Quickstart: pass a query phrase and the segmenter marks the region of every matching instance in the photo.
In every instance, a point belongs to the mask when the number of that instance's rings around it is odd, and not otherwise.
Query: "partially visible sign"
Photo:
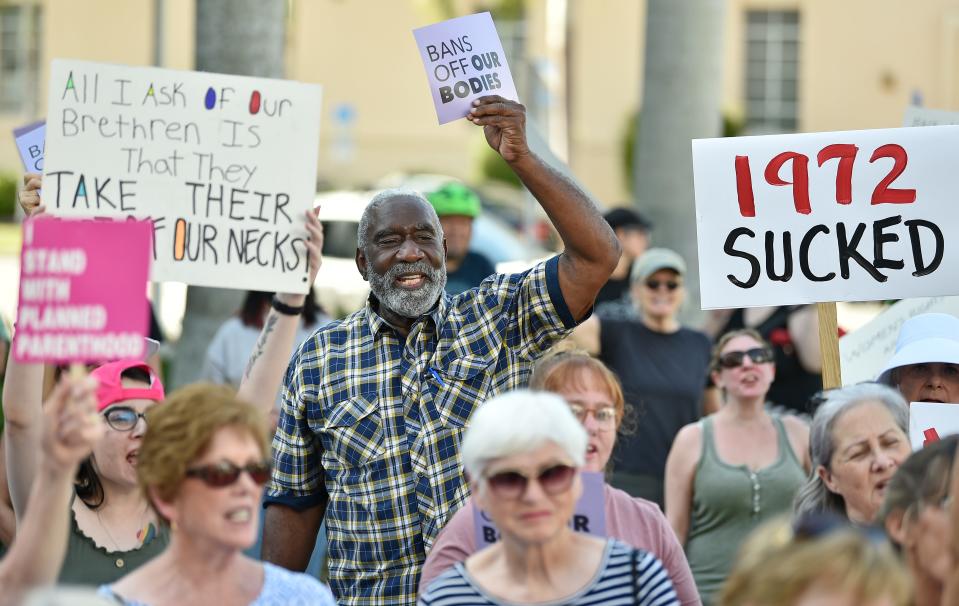
[[[25,220],[24,226],[18,311],[13,353],[16,360],[22,362],[98,362],[129,358],[142,359],[149,325],[149,315],[146,294],[150,260],[152,228],[147,221],[65,220],[49,217]]]
[[[903,127],[933,126],[948,125],[959,125],[959,112],[954,112],[923,108],[924,107],[909,106],[905,113]]]
[[[465,117],[469,112],[472,101],[479,97],[494,94],[515,101],[518,97],[502,45],[489,11],[452,19],[417,29],[413,31],[426,71],[439,122],[443,124]]]
[[[569,524],[572,530],[602,537],[606,537],[605,502],[605,481],[602,473],[590,472],[580,472],[583,488],[583,493],[576,505],[572,519]],[[499,531],[490,516],[478,507],[473,507],[477,550],[499,541],[500,536]]]
[[[910,423],[909,428],[910,442],[914,450],[920,449],[929,443],[933,442],[950,435],[959,433],[959,404],[947,403],[912,402],[910,406]]]
[[[914,316],[925,313],[946,313],[959,317],[959,297],[951,296],[942,296],[901,300],[888,308],[862,327],[840,338],[839,343],[843,385],[850,385],[865,381],[875,380],[880,371],[893,355],[901,326],[905,321]]]
[[[959,126],[929,127],[709,139],[692,141],[702,302],[703,309],[842,301],[857,301],[959,294],[959,256],[953,250],[959,230],[959,213],[955,212],[955,192],[959,191],[959,172],[955,169],[952,150],[959,149]]]
[[[45,141],[45,122],[41,121],[17,128],[13,131],[18,150],[26,172],[33,173],[42,173]]]

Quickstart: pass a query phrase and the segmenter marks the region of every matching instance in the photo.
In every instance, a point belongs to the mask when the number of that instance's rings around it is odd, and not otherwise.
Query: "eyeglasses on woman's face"
[[[141,418],[146,424],[146,418],[145,413],[139,412],[132,408],[127,406],[116,406],[110,408],[103,412],[106,423],[113,429],[119,431],[130,431],[134,429]]]
[[[648,279],[644,283],[647,288],[654,291],[658,290],[662,287],[664,287],[671,292],[677,290],[682,284],[674,280],[669,280]]]
[[[769,363],[774,361],[774,354],[771,349],[764,347],[758,347],[743,351],[732,351],[722,354],[719,359],[719,363],[722,368],[731,369],[742,366],[747,356],[755,364]]]
[[[487,476],[486,481],[493,494],[500,499],[513,500],[520,498],[526,491],[531,481],[537,482],[547,495],[557,495],[569,489],[576,472],[576,467],[564,464],[558,464],[547,467],[532,477],[518,471],[503,471]]]
[[[239,466],[227,461],[191,468],[186,471],[186,476],[199,479],[209,486],[216,488],[225,487],[231,485],[237,481],[242,473],[247,473],[257,485],[264,485],[269,481],[271,472],[271,462],[265,461],[250,462],[244,466]]]
[[[569,408],[576,418],[584,425],[590,413],[602,430],[607,430],[615,427],[616,421],[616,409],[612,406],[597,408],[598,409],[589,408],[580,404],[570,403]]]

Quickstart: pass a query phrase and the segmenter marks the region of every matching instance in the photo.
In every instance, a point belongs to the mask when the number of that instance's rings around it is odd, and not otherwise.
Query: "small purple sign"
[[[596,536],[606,537],[605,504],[604,493],[605,482],[603,474],[596,472],[580,472],[584,492],[575,507],[573,517],[569,524],[574,531],[582,532]],[[477,549],[481,549],[498,541],[500,536],[495,524],[487,513],[483,511],[478,507],[473,507]]]
[[[40,121],[14,129],[14,137],[26,172],[33,173],[42,173],[45,142],[45,121]]]

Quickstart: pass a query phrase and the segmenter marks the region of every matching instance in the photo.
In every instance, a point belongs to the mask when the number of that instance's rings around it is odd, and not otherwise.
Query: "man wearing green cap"
[[[472,190],[457,182],[448,182],[441,187],[425,195],[436,211],[443,229],[447,244],[447,254],[446,258],[447,278],[445,289],[450,295],[455,295],[479,285],[482,280],[496,272],[494,264],[485,256],[469,249],[472,233],[473,220],[479,215],[481,206],[480,199]]]

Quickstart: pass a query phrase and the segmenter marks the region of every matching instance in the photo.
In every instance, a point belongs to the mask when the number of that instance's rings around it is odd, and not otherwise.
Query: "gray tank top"
[[[719,589],[728,575],[741,545],[750,532],[767,520],[790,511],[794,496],[805,481],[806,473],[793,451],[781,420],[778,416],[772,416],[778,438],[778,456],[776,462],[753,473],[746,465],[730,465],[720,460],[715,449],[713,418],[708,416],[701,421],[703,440],[702,453],[695,472],[690,528],[685,548],[688,561],[704,605],[709,606],[717,601]]]

